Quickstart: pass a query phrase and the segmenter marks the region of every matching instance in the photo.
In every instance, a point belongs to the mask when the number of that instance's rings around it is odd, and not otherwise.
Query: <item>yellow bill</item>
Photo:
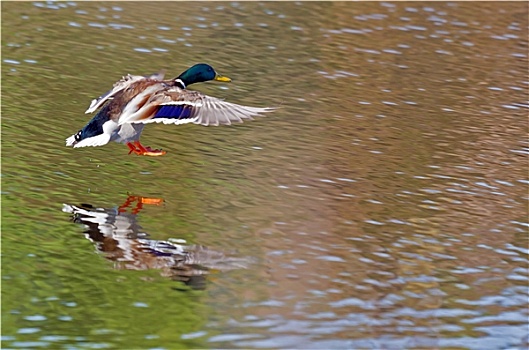
[[[216,74],[215,78],[214,79],[214,80],[224,82],[231,82],[231,79],[229,77],[218,75],[220,74]]]

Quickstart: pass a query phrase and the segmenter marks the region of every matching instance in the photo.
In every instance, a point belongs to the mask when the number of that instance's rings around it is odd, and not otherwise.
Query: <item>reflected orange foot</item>
[[[137,214],[139,211],[143,209],[143,204],[154,205],[160,205],[164,202],[164,198],[160,198],[146,197],[129,195],[125,202],[120,206],[118,207],[118,211],[121,212],[126,212],[126,208],[130,206],[131,206],[132,203],[136,202],[136,204],[132,211],[133,214]]]
[[[164,201],[164,199],[162,198],[144,197],[138,197],[138,200],[140,203],[152,205],[161,205]]]
[[[139,141],[135,141],[134,143],[128,142],[127,145],[129,149],[129,154],[134,153],[138,155],[151,156],[162,156],[166,154],[166,151],[164,151],[160,149],[151,149],[153,148],[143,146]]]

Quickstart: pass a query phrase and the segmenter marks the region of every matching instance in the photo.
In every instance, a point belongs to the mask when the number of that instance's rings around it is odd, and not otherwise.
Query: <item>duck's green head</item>
[[[184,88],[191,84],[213,80],[225,82],[229,82],[232,80],[227,77],[219,75],[210,65],[202,63],[194,65],[181,74],[174,80],[180,80],[184,84]]]

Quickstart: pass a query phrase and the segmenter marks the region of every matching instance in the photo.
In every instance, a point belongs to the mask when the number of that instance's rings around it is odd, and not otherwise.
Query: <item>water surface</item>
[[[528,100],[527,58],[528,12],[525,2],[397,2],[393,3],[309,2],[198,2],[194,3],[110,2],[2,2],[2,347],[8,349],[175,348],[221,348],[520,349],[528,346],[527,124]],[[196,62],[207,62],[234,81],[230,84],[208,83],[195,86],[202,92],[240,104],[282,107],[267,117],[233,127],[147,125],[142,137],[144,144],[169,151],[163,158],[129,156],[124,145],[77,149],[64,148],[64,139],[80,129],[89,118],[84,112],[91,100],[109,89],[123,74],[150,74],[164,68],[173,77]],[[104,252],[78,219],[75,224],[63,205],[89,205],[115,213],[132,196],[161,199],[160,205],[144,205],[138,212],[111,216],[110,231],[119,231],[118,221],[156,241],[173,241],[202,246],[246,262],[233,269],[206,269],[199,287],[174,278],[158,265],[143,269],[128,269]],[[137,241],[117,240],[119,248],[134,246]]]

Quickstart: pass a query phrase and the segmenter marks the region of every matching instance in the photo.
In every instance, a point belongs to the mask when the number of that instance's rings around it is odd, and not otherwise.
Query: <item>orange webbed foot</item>
[[[151,156],[162,156],[166,154],[166,151],[164,151],[160,149],[151,149],[153,148],[143,146],[139,141],[136,141],[133,143],[128,142],[127,145],[129,149],[129,154],[134,153],[138,155]]]

